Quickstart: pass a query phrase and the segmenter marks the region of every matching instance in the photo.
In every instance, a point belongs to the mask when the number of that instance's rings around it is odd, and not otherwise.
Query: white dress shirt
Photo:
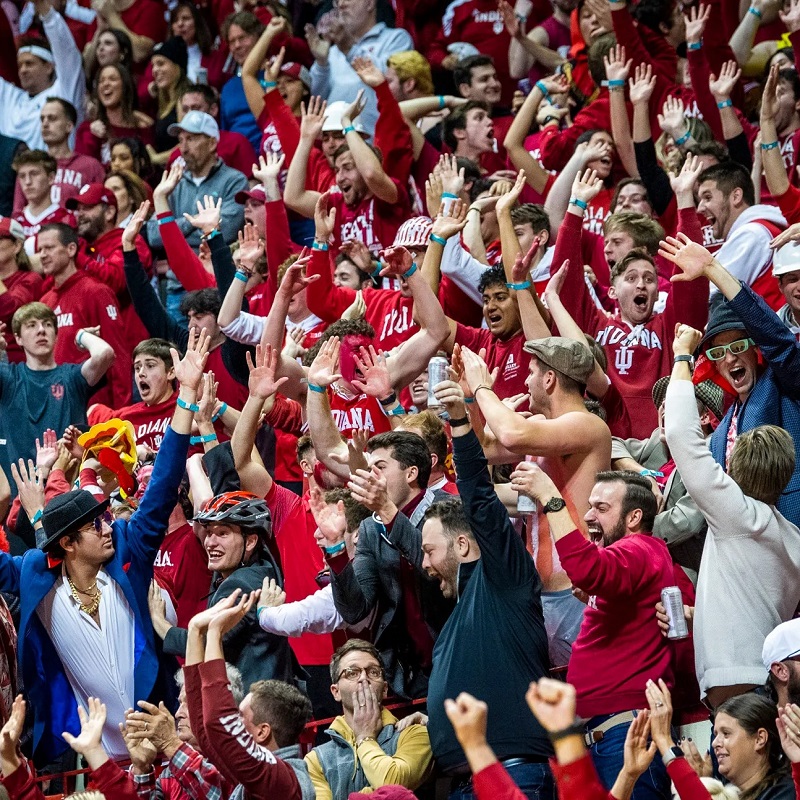
[[[65,569],[62,565],[62,575],[36,609],[37,615],[48,633],[60,657],[77,702],[88,711],[88,696],[99,697],[107,706],[107,718],[102,737],[102,746],[112,759],[128,758],[128,752],[118,726],[124,719],[125,712],[134,706],[134,651],[135,625],[134,614],[119,585],[102,569],[97,576],[97,585],[102,595],[98,611],[100,622],[99,626],[90,615],[86,614],[72,595]]]

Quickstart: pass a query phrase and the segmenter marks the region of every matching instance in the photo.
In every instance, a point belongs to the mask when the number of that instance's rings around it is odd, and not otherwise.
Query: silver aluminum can
[[[519,493],[517,501],[517,512],[519,516],[531,515],[537,513],[537,505],[536,501],[523,494]]]
[[[208,69],[200,67],[197,71],[195,83],[204,85],[208,84]]]
[[[434,389],[438,384],[449,379],[448,369],[449,365],[447,358],[436,356],[430,360],[428,367],[428,408],[438,408],[442,407],[440,403],[435,396]]]
[[[665,608],[669,623],[667,638],[671,640],[678,640],[688,638],[689,634],[688,626],[685,616],[681,590],[676,586],[662,588],[661,596],[662,602]]]

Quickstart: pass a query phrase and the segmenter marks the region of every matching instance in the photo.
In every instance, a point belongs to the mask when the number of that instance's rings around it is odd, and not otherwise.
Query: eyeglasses
[[[97,534],[103,534],[103,522],[110,526],[114,520],[112,513],[107,510],[104,513],[94,519],[91,524]],[[89,528],[88,524],[83,528]]]
[[[350,681],[354,681],[358,680],[361,674],[365,673],[368,679],[373,680],[379,680],[384,678],[384,671],[381,667],[375,666],[368,667],[350,667],[346,668],[340,672],[338,680],[345,678]]]
[[[718,361],[723,359],[728,351],[733,355],[738,355],[747,351],[750,346],[755,346],[754,341],[750,338],[743,338],[732,342],[726,345],[720,345],[709,348],[705,351],[706,356],[711,360]]]

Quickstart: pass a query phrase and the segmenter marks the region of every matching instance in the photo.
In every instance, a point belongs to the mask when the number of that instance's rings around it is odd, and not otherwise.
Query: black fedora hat
[[[74,490],[58,496],[51,500],[44,509],[42,520],[44,535],[41,541],[36,541],[40,550],[47,551],[62,537],[82,527],[104,513],[110,504],[108,499],[98,502],[91,493],[85,490]]]

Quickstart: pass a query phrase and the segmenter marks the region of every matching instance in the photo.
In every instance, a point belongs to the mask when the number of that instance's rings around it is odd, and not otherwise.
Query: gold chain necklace
[[[91,588],[95,588],[95,592],[92,596],[92,601],[89,605],[85,605],[81,600],[79,596],[79,591],[70,576],[67,576],[72,596],[79,605],[81,610],[92,617],[97,611],[99,607],[101,598],[101,593],[97,585],[96,580]],[[83,593],[88,595],[88,591]]]

